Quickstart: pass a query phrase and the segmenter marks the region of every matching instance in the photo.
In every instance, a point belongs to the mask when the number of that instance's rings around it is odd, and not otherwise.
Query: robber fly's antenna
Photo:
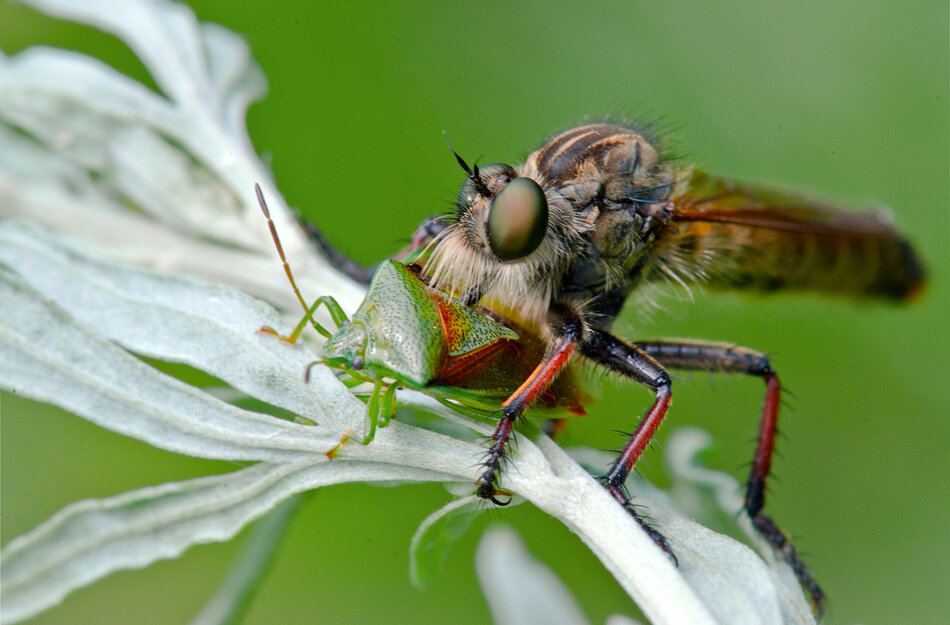
[[[267,221],[274,242],[286,274],[292,286],[294,292],[297,298],[305,312],[305,317],[321,335],[329,339],[332,334],[314,320],[308,307],[300,292],[288,263],[274,223],[272,219],[261,189],[258,183],[255,183],[255,190],[258,201],[262,211]]]
[[[448,138],[446,133],[443,129],[442,133],[450,150],[456,159],[458,163],[475,185],[477,191],[482,195],[486,197],[491,197],[492,193],[488,188],[481,176],[477,164],[472,168],[468,165],[466,161],[455,151]]]

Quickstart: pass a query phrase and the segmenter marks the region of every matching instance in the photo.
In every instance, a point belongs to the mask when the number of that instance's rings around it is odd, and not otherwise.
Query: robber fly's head
[[[526,322],[542,319],[563,269],[569,262],[586,226],[579,220],[569,202],[557,193],[557,189],[540,176],[525,175],[524,171],[504,163],[470,166],[456,153],[456,159],[467,175],[458,194],[455,214],[450,219],[453,223],[437,235],[424,272],[432,276],[434,286],[467,298],[473,294]]]
[[[467,175],[458,196],[454,223],[437,236],[426,268],[438,287],[458,294],[475,292],[519,320],[541,322],[567,271],[587,261],[608,267],[603,271],[621,270],[642,246],[651,216],[670,192],[670,183],[662,168],[657,150],[639,132],[619,126],[597,124],[578,127],[558,135],[531,155],[520,168],[498,162],[481,167],[468,165],[457,153],[455,157]]]
[[[481,168],[476,168],[463,184],[457,200],[459,219],[469,219],[477,230],[476,243],[499,262],[517,262],[526,258],[537,250],[544,240],[548,230],[550,213],[545,192],[533,178],[520,177],[512,166],[502,163],[494,163]]]

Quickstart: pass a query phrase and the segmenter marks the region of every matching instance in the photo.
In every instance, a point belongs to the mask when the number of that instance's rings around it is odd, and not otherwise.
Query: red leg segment
[[[527,407],[533,403],[556,378],[558,374],[567,364],[583,332],[582,321],[570,311],[557,309],[558,322],[555,326],[556,339],[543,360],[519,388],[504,402],[502,416],[491,438],[486,460],[482,463],[484,470],[476,482],[477,488],[476,493],[479,497],[490,500],[499,505],[507,504],[495,498],[498,493],[497,484],[515,423]]]

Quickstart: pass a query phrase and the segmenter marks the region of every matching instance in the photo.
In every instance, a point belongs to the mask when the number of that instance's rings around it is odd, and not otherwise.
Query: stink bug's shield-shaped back
[[[448,296],[429,288],[406,266],[394,261],[387,261],[381,264],[373,278],[365,298],[352,318],[353,323],[363,324],[366,331],[366,344],[363,366],[423,388],[440,377],[449,365],[448,361],[459,358],[478,358],[481,353],[504,341],[517,341],[518,334],[506,327],[455,302]],[[334,349],[334,336],[325,347],[325,356]]]

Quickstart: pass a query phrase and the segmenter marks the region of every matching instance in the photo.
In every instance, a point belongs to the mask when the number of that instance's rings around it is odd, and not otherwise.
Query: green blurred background
[[[269,79],[270,94],[249,112],[251,137],[270,162],[285,197],[355,258],[370,262],[395,250],[421,218],[448,209],[462,177],[440,134],[445,130],[467,159],[518,161],[554,131],[606,114],[663,119],[684,159],[728,176],[798,187],[853,205],[887,204],[929,264],[932,280],[922,300],[906,308],[786,296],[764,299],[728,294],[700,295],[695,303],[671,301],[648,321],[628,312],[616,329],[627,337],[680,336],[733,341],[770,352],[789,390],[769,510],[792,533],[829,597],[827,623],[946,623],[950,552],[948,305],[948,8],[946,2],[621,2],[319,3],[223,2],[190,2],[200,19],[217,22],[244,35]],[[574,535],[527,505],[482,516],[452,554],[445,574],[424,593],[409,586],[407,544],[418,522],[451,497],[439,486],[381,488],[355,485],[325,489],[309,495],[248,615],[248,623],[487,622],[490,617],[473,572],[473,550],[487,522],[508,522],[573,591],[593,624],[614,612],[636,614],[631,602]],[[2,542],[25,532],[71,501],[235,468],[231,465],[179,457],[98,429],[79,418],[5,394],[2,408]],[[173,623],[187,621],[213,592],[241,541],[192,549],[181,559],[113,577],[75,594],[35,623]],[[662,441],[677,424],[698,424],[718,440],[712,465],[744,477],[763,391],[758,380],[699,376],[681,381]],[[0,46],[8,55],[36,42],[93,52],[141,80],[144,69],[119,42],[92,30],[48,19],[21,7],[0,2]],[[569,428],[563,442],[611,449],[651,400],[647,391],[608,380],[602,401]],[[643,475],[662,481],[660,448],[652,449]]]

